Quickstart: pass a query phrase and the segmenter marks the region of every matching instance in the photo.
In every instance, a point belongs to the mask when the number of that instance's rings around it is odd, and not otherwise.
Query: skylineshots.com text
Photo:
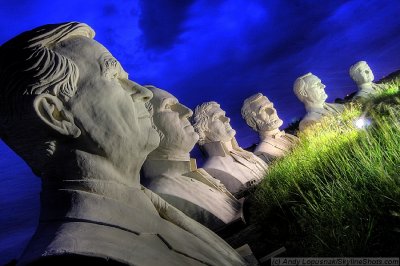
[[[279,258],[271,258],[271,265],[276,266],[308,266],[313,265],[311,266],[317,265],[332,266],[336,265],[357,266],[377,265],[382,266],[388,266],[399,265],[399,258],[393,257],[394,258],[376,257],[359,257],[355,258],[349,257],[337,257],[327,258],[329,257],[321,258],[312,258],[300,257],[286,258],[283,257]]]

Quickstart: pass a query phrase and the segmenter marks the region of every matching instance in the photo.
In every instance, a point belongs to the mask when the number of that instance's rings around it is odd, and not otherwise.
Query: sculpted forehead
[[[216,105],[212,105],[212,106],[207,112],[207,113],[210,117],[214,115],[221,114],[225,114],[225,110],[224,112],[220,107],[221,106]]]
[[[317,83],[321,82],[321,81],[318,77],[314,75],[310,75],[310,76],[305,77],[305,82],[309,85],[313,85]]]
[[[99,73],[101,73],[101,68],[104,67],[106,61],[115,61],[115,68],[117,68],[123,77],[128,77],[128,75],[123,69],[119,63],[103,45],[92,39],[82,36],[74,36],[71,38],[63,41],[56,45],[54,50],[59,53],[70,59],[78,66],[80,75],[80,80],[84,80],[90,77],[96,76]]]
[[[257,99],[257,100],[252,102],[251,105],[251,110],[256,111],[257,111],[262,107],[272,107],[273,104],[272,103],[266,96],[263,96]]]
[[[361,72],[365,70],[370,70],[370,69],[369,65],[365,63],[366,64],[362,64],[357,68],[358,72]]]
[[[172,104],[177,103],[179,102],[176,97],[164,90],[158,88],[152,87],[148,88],[153,92],[153,97],[151,101],[152,105],[157,108],[159,108],[163,106],[168,103],[168,104]]]
[[[77,57],[81,58],[83,57],[100,58],[101,54],[108,53],[110,52],[102,45],[96,41],[92,39],[82,36],[74,36],[57,44],[54,50],[60,53],[68,56],[73,58],[77,58]]]

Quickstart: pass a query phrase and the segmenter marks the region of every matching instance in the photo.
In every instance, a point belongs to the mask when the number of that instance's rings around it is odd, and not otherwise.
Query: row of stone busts
[[[236,131],[231,127],[229,119],[218,103],[214,102],[206,102],[196,107],[194,113],[168,92],[153,86],[146,86],[153,92],[153,97],[147,107],[153,114],[153,125],[158,131],[161,141],[159,147],[150,153],[143,166],[142,184],[144,185],[190,217],[213,230],[218,230],[238,220],[244,221],[242,205],[244,199],[239,199],[243,192],[256,185],[266,176],[268,164],[276,159],[284,156],[300,141],[296,136],[288,134],[278,128],[284,123],[278,116],[275,108],[268,98],[259,93],[246,99],[241,109],[242,115],[250,127],[259,133],[260,141],[253,153],[246,151],[239,146],[235,138]],[[327,97],[320,79],[309,73],[297,79],[294,86],[296,95],[305,103],[308,113],[300,124],[301,129],[321,119],[324,115],[337,114],[343,111],[343,105],[324,103]],[[202,168],[197,168],[195,160],[190,158],[190,152],[197,142],[207,157]],[[193,114],[193,127],[189,119]]]
[[[305,108],[307,112],[300,122],[299,127],[300,130],[304,130],[308,126],[316,123],[322,119],[322,117],[329,115],[337,115],[343,112],[344,108],[344,104],[330,103],[326,103],[327,95],[325,92],[325,86],[318,77],[310,73],[308,73],[298,78],[297,78],[294,84],[294,92],[299,100],[304,103]],[[356,101],[363,102],[367,100],[381,92],[385,89],[384,85],[373,83],[374,77],[371,69],[365,61],[359,61],[350,67],[349,74],[358,87],[358,91],[353,96],[351,100]]]
[[[247,101],[241,110],[247,120],[258,130],[262,141],[255,152],[259,157],[240,148],[224,111],[214,101],[196,107],[193,127],[188,119],[194,113],[182,104],[170,93],[152,86],[143,87],[130,80],[120,64],[107,49],[93,39],[95,33],[88,25],[73,22],[43,26],[24,33],[2,45],[0,51],[0,80],[3,85],[0,91],[0,121],[1,137],[17,154],[23,158],[37,175],[42,177],[41,210],[39,225],[19,263],[23,265],[50,257],[63,260],[63,256],[83,256],[109,259],[129,265],[156,265],[161,261],[166,265],[244,265],[244,261],[229,245],[195,220],[212,229],[216,230],[242,217],[242,201],[233,196],[263,180],[267,169],[267,162],[286,153],[298,139],[279,130],[282,123],[268,99],[260,94]],[[189,154],[198,140],[208,156],[203,169],[198,169]],[[149,190],[139,184],[139,170],[143,172],[141,182]],[[313,77],[308,75],[305,82]]]
[[[182,104],[171,94],[153,86],[147,86],[153,93],[153,97],[147,107],[153,114],[153,125],[160,135],[161,141],[159,147],[149,154],[144,164],[142,183],[157,194],[192,218],[212,229],[216,230],[243,217],[242,212],[242,203],[237,198],[242,192],[259,183],[265,176],[269,164],[276,159],[285,156],[299,141],[298,137],[286,133],[279,128],[284,123],[279,117],[271,101],[265,96],[260,93],[253,95],[245,100],[241,109],[242,115],[248,125],[259,134],[260,140],[253,153],[246,151],[239,146],[235,138],[236,131],[231,127],[229,118],[217,102],[207,102],[197,106],[194,113],[192,126],[189,119],[193,114],[191,110]],[[327,95],[324,90],[325,86],[318,77],[310,73],[297,78],[294,84],[294,92],[300,101],[304,103],[307,113],[300,123],[300,130],[320,120],[323,116],[341,113],[344,109],[344,105],[325,102]],[[357,80],[358,84],[363,85],[356,97],[365,97],[373,93],[365,93],[366,83],[373,80],[372,73],[364,61],[353,65],[350,72]],[[202,168],[198,169],[189,154],[197,142],[208,157]]]
[[[194,126],[192,126],[189,119],[194,113],[180,102],[172,95],[166,91],[152,86],[146,86],[154,94],[147,107],[153,114],[153,127],[157,129],[161,139],[158,148],[149,154],[143,166],[142,184],[159,195],[165,200],[192,218],[213,230],[218,230],[233,222],[243,219],[242,206],[243,202],[238,195],[261,181],[266,174],[267,164],[251,152],[246,151],[237,144],[235,137],[235,132],[230,125],[229,121],[219,104],[212,102],[204,103],[196,108],[194,116]],[[190,152],[198,141],[208,156],[203,168],[197,168],[195,160],[190,158]]]
[[[254,153],[266,162],[269,163],[278,158],[282,157],[289,152],[298,141],[298,137],[286,133],[278,128],[284,123],[279,117],[271,101],[259,92],[247,98],[244,102],[241,111],[242,117],[251,128],[258,133],[260,141],[256,146]],[[331,103],[326,103],[327,95],[325,92],[325,86],[318,77],[310,73],[308,73],[296,79],[293,88],[294,92],[297,97],[305,106],[307,113],[300,122],[299,129],[302,130],[311,125],[319,121],[326,115],[336,115],[341,113],[344,109],[343,104]],[[349,73],[351,77],[356,83],[358,87],[358,91],[353,97],[354,100],[365,100],[380,92],[384,86],[373,83],[374,76],[369,66],[365,61],[360,61],[350,67]]]
[[[256,185],[266,176],[269,163],[275,159],[286,155],[298,141],[297,137],[287,134],[279,129],[283,122],[279,118],[273,105],[266,97],[259,93],[245,100],[242,110],[243,117],[255,130],[259,132],[261,141],[254,153],[245,150],[240,147],[235,138],[236,131],[231,127],[229,118],[217,102],[206,102],[196,107],[194,113],[166,91],[152,86],[145,86],[153,92],[153,97],[147,106],[153,115],[153,127],[157,129],[161,139],[160,146],[149,154],[143,166],[142,184],[185,213],[192,218],[212,229],[217,230],[239,219],[243,219],[241,197],[247,190]],[[202,168],[197,168],[194,160],[190,158],[190,152],[197,142],[207,157]],[[193,127],[188,119],[193,115]]]
[[[188,154],[198,137],[187,119],[192,112],[178,103],[175,97],[161,90],[144,87],[130,80],[120,64],[104,46],[94,40],[94,31],[86,24],[73,22],[43,26],[23,33],[0,46],[0,117],[0,135],[3,141],[21,157],[42,180],[40,219],[35,232],[17,265],[55,265],[73,261],[77,264],[83,259],[90,264],[160,265],[246,265],[244,259],[231,247],[213,232],[187,216],[154,192],[141,186],[139,172],[148,156],[143,171],[160,178],[149,185],[165,190],[158,192],[180,209],[193,211],[193,218],[205,219],[204,224],[214,225],[216,219],[226,223],[239,212],[240,204],[221,184],[201,170],[192,171]],[[148,108],[152,113],[157,130],[153,128]]]
[[[173,96],[167,92],[151,86],[154,97],[150,102],[152,106],[154,127],[158,129],[161,139],[161,145],[150,154],[144,165],[143,184],[194,219],[215,230],[238,219],[241,215],[241,209],[240,204],[236,198],[249,188],[257,184],[265,177],[268,165],[276,159],[285,156],[300,140],[295,136],[284,132],[279,128],[283,123],[272,103],[268,98],[260,93],[253,95],[245,100],[241,109],[242,116],[248,125],[259,134],[260,141],[256,147],[254,153],[246,151],[239,146],[235,138],[236,131],[231,127],[229,119],[218,103],[214,102],[206,102],[196,107],[193,118],[193,128],[190,124],[189,119],[193,114],[191,110],[182,104]],[[296,79],[294,86],[294,92],[300,101],[304,103],[307,113],[298,126],[300,130],[321,120],[323,116],[340,114],[344,109],[344,104],[326,103],[327,96],[324,85],[319,78],[310,72]],[[356,94],[355,99],[369,97],[377,91],[366,91],[367,84],[372,85],[373,75],[365,61],[361,61],[351,67],[350,74],[360,87],[360,91]],[[198,169],[190,162],[189,153],[197,142],[205,153],[207,157],[202,169]],[[163,105],[163,101],[169,104]]]
[[[153,86],[146,86],[153,92],[153,97],[147,107],[153,114],[153,125],[160,135],[161,141],[159,147],[150,153],[143,167],[142,183],[157,194],[192,218],[212,229],[216,230],[242,217],[242,208],[238,198],[247,190],[257,184],[265,177],[268,166],[272,161],[287,154],[298,141],[298,137],[286,133],[278,128],[284,123],[279,117],[272,103],[261,93],[255,94],[244,101],[241,111],[243,117],[249,126],[259,133],[260,141],[253,153],[242,149],[238,144],[235,138],[236,131],[230,126],[230,120],[217,102],[207,102],[197,106],[194,113],[168,92]],[[303,126],[306,121],[321,119],[313,115],[316,111],[317,103],[323,108],[337,105],[325,103],[326,95],[323,89],[325,87],[317,77],[310,73],[297,79],[294,88],[297,96],[304,101],[309,112],[301,124]],[[197,142],[207,157],[202,168],[198,169],[190,158],[190,152]],[[189,119],[193,114],[193,127]]]

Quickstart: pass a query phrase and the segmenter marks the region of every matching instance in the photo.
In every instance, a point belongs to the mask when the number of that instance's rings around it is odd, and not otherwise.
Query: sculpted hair
[[[73,96],[76,90],[79,73],[77,66],[69,59],[53,51],[52,48],[58,43],[72,36],[77,35],[94,38],[94,32],[88,25],[75,22],[70,23],[45,25],[23,33],[7,42],[0,47],[0,82],[1,86],[0,95],[1,126],[5,127],[21,114],[31,109],[30,101],[37,95],[44,93],[48,93],[59,97],[64,101]]]
[[[302,102],[304,102],[305,98],[307,98],[307,93],[306,89],[307,85],[306,81],[304,79],[307,77],[312,75],[312,73],[310,72],[296,79],[293,86],[293,90],[298,99]]]
[[[254,102],[261,98],[263,95],[260,93],[258,93],[251,96],[246,99],[245,100],[241,109],[241,114],[243,118],[246,122],[252,129],[257,131],[257,124],[254,116],[255,116],[254,112],[252,111],[250,107],[252,102]]]
[[[208,129],[208,119],[210,119],[208,112],[213,106],[215,106],[220,107],[220,106],[217,102],[211,101],[212,102],[207,102],[200,105],[195,108],[195,110],[193,118],[194,123],[193,126],[195,130],[199,135],[199,142],[198,140],[199,145],[204,145],[205,143],[206,137],[205,133]]]
[[[349,70],[349,74],[353,80],[357,83],[359,83],[363,80],[360,79],[359,70],[362,67],[369,67],[366,61],[360,61],[351,66]]]
[[[95,33],[88,25],[75,22],[45,25],[23,33],[3,44],[0,48],[0,136],[9,144],[8,139],[11,143],[12,148],[32,166],[30,160],[39,160],[41,159],[29,158],[23,154],[29,151],[31,147],[24,147],[39,132],[30,132],[26,134],[27,129],[31,124],[33,109],[33,101],[36,96],[41,94],[46,93],[56,96],[65,102],[76,93],[77,83],[79,76],[79,72],[75,63],[71,60],[53,51],[54,47],[61,42],[73,36],[84,36],[89,38],[93,38]],[[16,141],[15,138],[23,138]],[[24,138],[28,140],[21,141]]]

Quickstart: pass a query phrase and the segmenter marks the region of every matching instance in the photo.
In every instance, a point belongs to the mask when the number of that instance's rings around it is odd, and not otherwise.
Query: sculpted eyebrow
[[[168,104],[172,105],[177,103],[179,102],[175,99],[171,98],[167,98],[163,99],[162,103],[162,107],[166,107],[164,106]]]
[[[111,55],[105,54],[106,55],[102,56],[102,64],[107,68],[114,67],[115,69],[118,65],[118,61],[113,57]]]
[[[226,113],[223,111],[219,111],[215,113],[214,113],[212,117],[214,118],[220,116],[224,116]]]
[[[124,71],[118,60],[114,58],[111,54],[107,53],[103,53],[100,59],[100,60],[102,71],[103,73],[107,75],[107,73],[113,70],[117,70],[117,71],[121,77],[127,78],[128,77],[128,73]]]

